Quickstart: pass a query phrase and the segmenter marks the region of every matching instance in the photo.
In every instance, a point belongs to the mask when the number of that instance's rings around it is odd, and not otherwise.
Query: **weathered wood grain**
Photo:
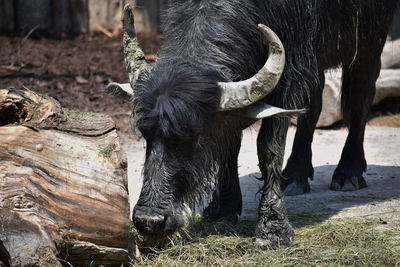
[[[109,117],[97,114],[64,111],[54,99],[37,95],[31,91],[21,90],[0,90],[0,156],[0,240],[9,255],[10,266],[24,266],[30,264],[37,266],[59,266],[58,257],[80,266],[93,260],[98,263],[120,265],[127,260],[129,210],[127,186],[126,160],[113,123]]]

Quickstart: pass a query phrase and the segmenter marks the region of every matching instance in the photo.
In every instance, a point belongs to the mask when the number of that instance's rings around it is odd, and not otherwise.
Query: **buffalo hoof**
[[[367,184],[364,178],[360,175],[359,176],[353,175],[349,176],[340,174],[334,174],[332,180],[330,187],[331,190],[338,191],[345,191],[343,192],[350,191],[354,191],[367,187]]]
[[[314,170],[312,166],[307,167],[296,165],[290,164],[292,165],[286,167],[282,174],[285,177],[289,179],[283,180],[281,184],[281,189],[285,196],[291,196],[304,194],[310,192],[310,185],[308,179],[314,180],[313,179]]]
[[[294,231],[290,223],[286,220],[259,220],[256,227],[256,238],[255,242],[264,249],[271,249],[284,246],[289,246],[294,238]]]
[[[303,182],[296,181],[287,185],[285,189],[284,190],[284,195],[287,196],[292,196],[304,194],[310,192],[310,186],[308,182],[309,181]]]

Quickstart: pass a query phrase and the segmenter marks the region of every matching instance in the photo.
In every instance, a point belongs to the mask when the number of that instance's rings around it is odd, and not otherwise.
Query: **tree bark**
[[[129,207],[127,185],[127,164],[116,132],[114,123],[110,117],[98,114],[75,112],[64,110],[57,101],[50,97],[40,96],[29,90],[3,89],[0,93],[0,263],[6,266],[61,266],[59,258],[74,265],[82,266],[93,261],[97,264],[120,265],[128,260]]]

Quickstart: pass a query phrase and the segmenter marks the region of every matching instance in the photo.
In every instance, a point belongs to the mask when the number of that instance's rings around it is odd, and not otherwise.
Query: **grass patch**
[[[336,219],[328,220],[322,216],[302,214],[292,214],[290,219],[295,228],[296,235],[295,240],[291,247],[283,247],[272,250],[262,250],[254,242],[253,234],[255,222],[243,221],[234,227],[205,224],[198,221],[193,223],[187,231],[171,238],[170,245],[161,250],[149,249],[142,256],[133,266],[235,266],[400,266],[400,254],[394,243],[390,241],[391,237],[399,235],[399,232],[390,231],[382,232],[374,229],[382,223],[377,219],[370,220],[350,219]]]

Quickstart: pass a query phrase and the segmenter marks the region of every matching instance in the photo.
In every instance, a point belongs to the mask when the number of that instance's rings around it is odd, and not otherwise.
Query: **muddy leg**
[[[258,135],[257,144],[259,161],[259,165],[264,183],[261,193],[261,198],[258,211],[259,215],[255,233],[256,237],[256,242],[265,247],[273,247],[279,245],[289,245],[294,236],[294,232],[287,218],[287,213],[280,186],[282,178],[281,171],[284,153],[285,143],[289,121],[287,118],[269,118],[263,120],[262,126]]]
[[[288,160],[287,165],[283,172],[283,176],[288,179],[282,181],[282,190],[284,190],[284,194],[288,196],[304,194],[310,191],[310,186],[307,178],[313,179],[314,170],[312,164],[312,155],[311,146],[314,132],[322,107],[322,95],[325,79],[324,73],[320,71],[319,80],[320,88],[311,96],[310,107],[307,113],[298,117],[298,123],[292,151],[290,158]]]

